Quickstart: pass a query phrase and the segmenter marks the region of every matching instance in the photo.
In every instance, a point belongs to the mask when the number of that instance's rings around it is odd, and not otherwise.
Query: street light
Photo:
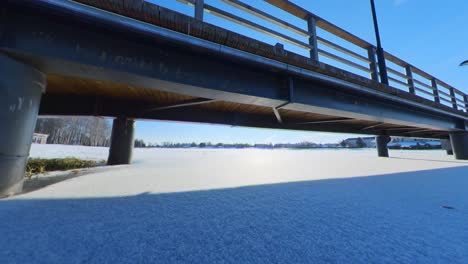
[[[464,61],[459,65],[462,66],[467,66],[468,64],[468,60]]]
[[[386,63],[385,60],[384,51],[381,45],[380,35],[378,25],[376,12],[375,7],[374,0],[370,0],[374,25],[375,32],[377,44],[377,54],[379,69],[381,83],[388,85],[389,83],[387,73]]]

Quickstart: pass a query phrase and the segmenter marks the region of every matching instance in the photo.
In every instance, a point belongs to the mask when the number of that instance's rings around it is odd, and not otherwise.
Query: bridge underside
[[[73,12],[55,7],[37,9],[14,5],[9,9],[5,9],[1,18],[4,25],[0,41],[0,52],[32,66],[46,74],[48,84],[39,111],[39,115],[79,115],[124,116],[132,118],[214,123],[240,126],[385,135],[448,138],[448,131],[463,131],[465,126],[466,113],[460,112],[392,88],[366,81],[359,77],[320,63],[314,66],[316,71],[305,69],[183,34],[118,16],[75,3]],[[264,47],[269,46],[245,37],[236,39],[239,49],[253,46]],[[176,27],[185,24],[186,16],[173,14],[166,10],[171,16]],[[213,35],[236,34],[217,27]],[[298,57],[288,54],[291,62]],[[209,31],[214,26],[202,28]],[[163,11],[159,10],[159,16],[163,17]]]
[[[252,103],[256,99],[239,97],[235,102],[220,99],[223,95],[208,97],[198,97],[160,90],[121,84],[53,75],[49,75],[47,79],[47,93],[43,96],[39,115],[89,115],[110,117],[123,116],[133,119],[162,120],[223,124],[227,125],[282,129],[370,134],[374,135],[383,134],[398,136],[413,136],[433,138],[448,138],[448,129],[437,128],[430,126],[424,127],[413,125],[408,122],[398,122],[392,123],[383,119],[372,120],[360,118],[354,114],[345,116],[335,113],[342,110],[329,109],[313,111],[311,106],[293,102],[261,99],[259,104]],[[355,98],[354,103],[364,104],[363,100]],[[324,100],[324,95],[313,94],[316,97],[321,96],[318,100]],[[419,120],[424,117],[415,114],[414,118]],[[336,102],[336,97],[340,97],[340,93],[333,93]],[[347,106],[343,101],[343,107]],[[379,109],[375,111],[386,111]]]

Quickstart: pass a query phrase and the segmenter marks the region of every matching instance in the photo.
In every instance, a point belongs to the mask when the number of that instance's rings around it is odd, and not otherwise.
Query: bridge
[[[211,5],[201,0],[178,0],[172,9],[140,0],[8,0],[0,2],[0,67],[2,75],[0,82],[0,118],[2,141],[0,148],[0,196],[20,192],[37,115],[74,115],[115,117],[108,164],[126,164],[131,162],[135,119],[171,120],[293,130],[343,132],[376,135],[379,156],[388,156],[387,145],[390,135],[450,140],[456,159],[468,159],[468,99],[466,94],[415,66],[389,53],[385,53],[389,85],[383,84],[379,77],[379,62],[375,46],[295,4],[285,0],[265,0],[261,3],[269,9],[258,8],[237,0],[219,0],[217,5]],[[284,14],[284,20],[271,15],[271,10]],[[230,28],[214,22],[222,20],[235,26]],[[247,30],[235,30],[238,26]]]

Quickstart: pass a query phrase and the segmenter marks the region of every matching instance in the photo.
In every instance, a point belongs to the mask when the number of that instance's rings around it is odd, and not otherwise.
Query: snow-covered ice
[[[170,149],[135,149],[133,165],[95,168],[88,174],[46,187],[40,190],[0,201],[0,259],[2,263],[468,263],[468,163],[454,160],[443,151],[390,151],[392,158],[377,158],[374,150],[256,150]],[[106,159],[108,149],[104,148],[80,148],[65,146],[47,146],[33,145],[30,156],[53,157],[73,156],[95,159]]]

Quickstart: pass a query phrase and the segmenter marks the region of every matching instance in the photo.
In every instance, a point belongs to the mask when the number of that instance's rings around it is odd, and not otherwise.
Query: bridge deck
[[[440,109],[460,114],[461,112],[445,105],[438,103],[429,100],[402,90],[389,86],[380,83],[324,63],[300,55],[286,50],[278,50],[276,47],[246,36],[196,19],[157,5],[141,0],[126,1],[118,0],[109,0],[105,1],[97,0],[77,0],[75,1],[151,24],[169,29],[226,46],[279,61],[302,68],[321,73],[344,80],[392,95],[407,99]],[[305,16],[303,13],[297,13],[301,16]],[[272,2],[282,2],[270,0]],[[464,113],[463,114],[468,117],[468,114]]]
[[[452,98],[459,107],[449,107],[438,100],[432,101],[408,92],[295,53],[196,19],[163,7],[139,0],[78,0],[65,2],[82,4],[186,35],[188,44],[193,37],[217,44],[219,54],[208,49],[187,45],[183,46],[163,40],[122,29],[122,44],[135,40],[142,43],[128,48],[141,47],[141,54],[151,53],[149,42],[156,48],[163,45],[174,48],[173,54],[193,52],[200,59],[212,57],[214,62],[222,60],[220,54],[227,47],[263,58],[268,62],[280,62],[284,69],[272,65],[269,69],[250,63],[243,65],[241,61],[234,62],[232,68],[237,65],[239,72],[256,72],[244,78],[254,81],[269,72],[270,76],[260,86],[281,82],[280,89],[261,93],[275,93],[275,96],[258,97],[259,92],[244,88],[238,92],[234,89],[217,93],[203,89],[192,92],[191,87],[174,88],[164,83],[150,83],[146,81],[133,82],[134,75],[128,75],[129,81],[122,81],[126,75],[105,79],[89,77],[92,70],[100,71],[104,66],[100,65],[86,68],[81,76],[70,74],[73,70],[85,67],[81,64],[57,70],[57,66],[44,50],[21,49],[21,41],[15,42],[16,46],[2,47],[3,52],[34,65],[46,73],[48,82],[47,91],[41,104],[40,115],[91,115],[114,116],[124,115],[133,118],[188,121],[260,127],[306,130],[444,138],[448,137],[448,131],[463,130],[468,116],[462,102],[456,101],[457,94],[467,97],[459,91],[415,68],[414,73],[433,79],[435,83],[451,89]],[[113,36],[117,33],[114,29],[102,30],[107,25],[100,25],[76,11],[63,12],[55,7],[48,6],[48,1],[35,2],[48,17],[48,24],[67,19],[69,27],[81,26],[90,32],[98,30]],[[370,44],[355,37],[316,16],[317,25],[334,33],[363,48],[374,48]],[[99,54],[99,60],[113,60],[113,66],[142,63],[116,51],[108,57],[103,53]],[[400,122],[386,116],[371,107],[374,102],[385,106],[381,112],[395,112],[398,117],[404,110],[415,114],[410,118]],[[272,4],[278,6],[287,3],[282,9],[306,19],[308,12],[286,1],[268,0]],[[350,106],[333,111],[322,111],[327,103],[333,105],[333,98],[346,101]],[[306,99],[311,100],[312,90],[325,98],[324,104],[306,108]],[[367,112],[375,111],[375,116],[370,119],[371,113],[352,115],[342,114],[353,111],[353,101],[359,108],[368,107]],[[388,58],[397,64],[410,67],[392,55],[387,54]],[[86,56],[80,48],[77,41],[73,50],[77,55]],[[426,120],[434,118],[437,122],[425,125],[417,119]],[[314,79],[318,87],[310,87],[305,79]],[[348,86],[360,87],[361,91],[347,91]],[[327,76],[344,84],[330,84]],[[291,83],[299,87],[293,97]],[[196,62],[194,66],[204,67],[203,62]],[[78,38],[70,33],[64,33],[59,37],[66,38],[66,34]],[[311,71],[320,75],[307,77]],[[54,45],[47,36],[39,41],[47,40]],[[224,73],[213,71],[214,75]],[[21,12],[28,12],[26,7]],[[74,28],[78,35],[79,28]],[[290,73],[295,70],[296,76]],[[54,32],[56,39],[59,34]],[[218,82],[221,87],[225,84]]]

